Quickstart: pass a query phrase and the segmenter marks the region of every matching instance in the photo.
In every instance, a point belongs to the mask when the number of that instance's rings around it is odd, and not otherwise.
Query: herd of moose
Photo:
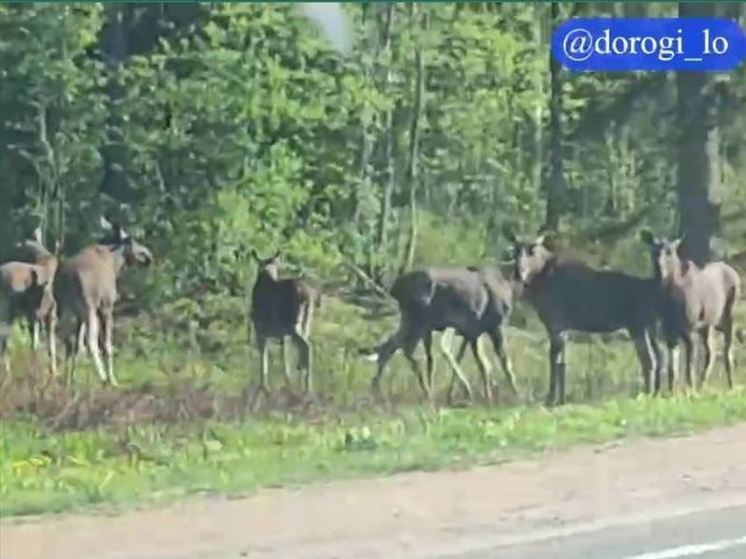
[[[651,278],[640,278],[622,272],[596,269],[558,249],[549,233],[532,240],[519,239],[505,231],[513,252],[513,271],[507,279],[496,266],[422,268],[399,275],[389,290],[400,311],[399,328],[377,347],[359,350],[378,364],[370,387],[378,395],[387,362],[400,348],[410,363],[425,397],[432,397],[433,377],[432,337],[434,332],[443,332],[441,347],[452,373],[448,394],[449,402],[457,381],[469,399],[474,398],[470,383],[459,366],[468,346],[480,370],[485,400],[493,400],[489,366],[480,351],[479,341],[484,333],[489,337],[511,390],[517,392],[514,374],[501,329],[508,322],[515,298],[525,300],[536,312],[549,337],[549,376],[548,406],[565,403],[565,347],[568,332],[603,333],[626,330],[634,343],[647,393],[659,393],[662,373],[667,366],[668,389],[672,391],[679,363],[678,346],[684,346],[683,372],[688,386],[705,384],[715,360],[711,337],[714,328],[724,337],[724,362],[728,385],[732,387],[734,310],[742,286],[737,271],[724,262],[713,262],[702,267],[681,257],[681,240],[656,239],[649,231],[642,231],[641,240],[647,245],[654,272]],[[46,331],[50,374],[57,376],[56,336],[59,332],[64,342],[67,383],[73,383],[77,356],[86,348],[102,382],[117,385],[113,363],[113,312],[117,297],[117,278],[125,266],[152,264],[153,253],[126,233],[120,225],[101,218],[104,237],[71,257],[61,257],[59,244],[53,252],[45,248],[40,229],[15,245],[12,260],[0,266],[0,357],[4,371],[9,371],[8,341],[15,318],[25,318],[33,351],[38,349],[41,329]],[[260,357],[259,391],[269,393],[267,341],[289,339],[298,347],[305,392],[313,391],[310,336],[312,312],[320,301],[320,292],[301,277],[280,278],[279,251],[267,259],[253,251],[258,270],[252,292],[249,316]],[[463,340],[455,359],[446,342],[446,331],[459,334]],[[695,347],[701,342],[704,366],[693,379]],[[425,375],[413,353],[421,341],[427,358]],[[660,328],[667,352],[662,352],[656,337]]]

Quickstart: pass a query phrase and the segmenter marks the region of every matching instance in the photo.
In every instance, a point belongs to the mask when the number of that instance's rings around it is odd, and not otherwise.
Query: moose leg
[[[292,336],[300,354],[300,359],[301,367],[304,372],[304,389],[307,395],[313,391],[312,382],[311,359],[311,349],[308,340],[299,332],[295,332]]]
[[[377,350],[377,371],[371,381],[371,390],[375,395],[380,396],[380,383],[384,373],[386,365],[396,351],[400,347],[403,329],[401,326],[400,329],[388,338]]]
[[[564,403],[564,365],[565,357],[564,353],[565,345],[565,340],[562,333],[550,334],[550,348],[549,352],[550,370],[550,386],[548,395],[546,401],[546,406],[553,406],[559,403]]]
[[[77,336],[75,337],[67,332],[63,328],[62,333],[63,339],[64,355],[63,364],[65,376],[65,381],[68,386],[72,385],[74,372],[74,356],[77,352]],[[77,335],[77,327],[75,331]]]
[[[102,316],[103,335],[104,339],[103,346],[104,356],[106,360],[107,375],[109,383],[113,386],[119,386],[114,373],[113,360],[113,313],[112,309],[107,309],[103,311]]]
[[[270,392],[268,380],[268,361],[267,340],[262,334],[257,334],[256,339],[257,347],[260,358],[260,383],[259,388],[260,392],[267,394]]]
[[[466,377],[461,369],[459,364],[465,353],[468,343],[466,339],[463,339],[459,350],[457,359],[455,361],[451,351],[450,343],[452,340],[452,334],[449,338],[445,332],[441,337],[441,349],[451,369],[452,373],[451,380],[449,386],[447,398],[449,403],[452,403],[452,397],[456,379],[460,382],[469,400],[473,400],[473,393],[469,383]]]
[[[634,344],[641,367],[643,376],[645,393],[652,394],[653,376],[655,374],[656,362],[655,355],[647,332],[643,329],[638,331],[631,331],[630,334],[633,340]]]
[[[86,324],[87,334],[88,350],[94,362],[95,367],[101,381],[105,383],[109,380],[100,354],[99,331],[100,327],[98,314],[95,309],[90,309],[88,315],[88,319]]]
[[[700,334],[703,349],[704,363],[700,380],[700,387],[704,387],[714,365],[715,355],[711,346],[711,329],[708,325],[701,329]]]
[[[684,368],[685,378],[689,389],[693,388],[692,369],[692,362],[694,359],[694,346],[691,333],[687,332],[683,337],[685,355]]]
[[[31,348],[34,353],[38,349],[40,333],[39,330],[39,323],[36,317],[35,309],[29,312],[27,319],[27,327],[29,334]]]
[[[50,375],[56,378],[57,374],[56,336],[57,309],[54,306],[48,313],[46,317],[47,341],[47,351],[49,363]]]
[[[677,374],[679,367],[679,352],[678,341],[674,338],[669,338],[666,340],[666,344],[668,351],[667,367],[668,369],[668,387],[670,392],[673,393]]]
[[[426,359],[426,382],[429,390],[431,394],[433,390],[433,366],[432,343],[432,332],[428,331],[423,337],[423,343]]]
[[[65,356],[67,372],[67,384],[70,385],[74,382],[75,371],[79,354],[85,344],[84,330],[85,326],[85,322],[77,317],[74,321],[74,330],[72,334],[68,333],[63,323],[63,331],[65,343],[66,356]]]
[[[290,370],[290,364],[288,358],[285,336],[279,338],[280,340],[281,355],[283,362],[283,370],[286,386],[288,390],[292,390],[292,382]]]
[[[85,321],[82,321],[77,329],[77,334],[78,338],[77,343],[77,350],[78,354],[87,352],[86,339],[86,325]]]
[[[493,398],[491,386],[490,371],[489,367],[481,355],[479,344],[480,337],[477,337],[469,339],[469,344],[479,369],[482,379],[485,398],[488,402],[492,402]]]
[[[725,368],[728,386],[729,388],[733,388],[732,370],[733,366],[733,351],[732,347],[733,335],[733,324],[732,319],[729,318],[723,326],[724,342],[724,356]]]
[[[661,349],[656,340],[656,332],[653,328],[648,334],[653,357],[654,357],[654,372],[653,370],[654,377],[654,394],[659,394],[661,387],[662,361],[663,359]]]
[[[453,403],[453,392],[455,387],[456,377],[451,361],[453,357],[451,354],[454,331],[447,329],[443,331],[440,337],[440,344],[441,352],[444,356],[451,372],[448,388],[446,396],[446,400],[449,405]]]
[[[566,401],[566,344],[564,338],[563,340],[562,350],[560,356],[560,361],[557,365],[558,368],[557,373],[557,377],[559,397],[559,404],[564,405]]]
[[[403,350],[406,358],[410,364],[417,378],[417,379],[425,398],[430,399],[430,393],[429,388],[422,373],[422,372],[419,362],[415,359],[414,354],[415,349],[421,338],[419,335],[413,335],[407,337],[403,346]]]
[[[516,386],[511,362],[504,347],[504,338],[499,328],[490,332],[489,335],[507,381],[510,389],[516,397],[518,393]]]

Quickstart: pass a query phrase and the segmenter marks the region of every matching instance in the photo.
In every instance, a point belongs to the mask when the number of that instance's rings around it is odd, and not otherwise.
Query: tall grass
[[[383,387],[390,403],[381,406],[370,400],[369,385],[375,366],[360,359],[357,349],[377,342],[396,328],[397,314],[382,314],[329,296],[315,317],[312,338],[317,401],[308,402],[283,386],[279,348],[273,350],[270,374],[276,394],[256,414],[246,413],[245,390],[255,379],[257,355],[246,334],[244,301],[238,298],[204,299],[198,305],[179,303],[159,309],[157,314],[117,322],[119,350],[115,361],[121,389],[102,388],[87,357],[82,357],[74,389],[48,379],[43,358],[28,353],[22,335],[14,337],[13,373],[0,378],[0,515],[55,511],[101,503],[116,505],[205,491],[243,491],[270,484],[292,483],[314,479],[507,460],[522,453],[620,437],[679,433],[746,419],[746,392],[743,388],[746,347],[737,347],[737,390],[726,392],[719,362],[709,386],[701,395],[654,398],[639,396],[641,379],[633,348],[623,336],[573,338],[568,345],[568,386],[570,406],[549,411],[540,406],[547,388],[547,340],[533,317],[518,315],[506,332],[508,350],[514,363],[520,393],[517,399],[502,389],[495,404],[458,409],[441,406],[450,374],[443,359],[437,359],[436,383],[440,407],[420,406],[419,388],[404,358],[393,358]],[[464,365],[477,393],[480,389],[474,361],[468,355]],[[492,365],[496,384],[505,386],[499,366]]]

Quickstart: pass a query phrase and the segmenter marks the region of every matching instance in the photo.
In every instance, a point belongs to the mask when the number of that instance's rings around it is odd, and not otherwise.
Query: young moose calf
[[[712,262],[701,268],[691,261],[680,259],[679,251],[682,240],[655,239],[650,230],[641,232],[641,239],[648,244],[656,279],[661,287],[663,332],[668,350],[668,378],[669,390],[673,389],[678,359],[677,348],[679,340],[683,341],[685,348],[685,375],[688,386],[692,387],[692,376],[691,372],[694,334],[698,332],[703,344],[705,365],[700,378],[700,385],[704,384],[714,364],[715,357],[710,345],[710,335],[713,327],[723,333],[724,341],[725,367],[728,385],[732,388],[732,342],[734,330],[733,316],[734,308],[741,289],[739,274],[725,262]]]
[[[27,319],[31,328],[35,322],[49,316],[54,310],[54,301],[52,286],[57,266],[57,259],[53,257],[43,264],[34,264],[13,261],[0,265],[0,359],[3,368],[8,368],[7,358],[8,340],[13,321],[21,315]],[[55,374],[54,361],[54,352],[53,337],[49,347],[51,373]]]
[[[42,228],[36,227],[30,235],[16,244],[13,251],[11,260],[41,266],[49,270],[56,270],[58,263],[58,257],[60,246],[58,242],[54,254],[47,249],[43,242]],[[24,310],[32,349],[35,352],[38,347],[42,323],[47,327],[52,312],[56,312],[50,285],[50,290],[46,299],[47,307],[41,314],[37,313],[39,309],[31,305]],[[52,346],[47,348],[50,354],[54,354],[54,337],[52,336],[47,339]],[[55,360],[51,359],[50,366],[54,374],[55,371]]]
[[[468,343],[476,360],[482,377],[485,398],[491,402],[492,396],[489,367],[481,355],[478,341],[482,334],[488,334],[499,359],[510,388],[515,395],[516,389],[512,367],[505,350],[501,328],[510,315],[512,301],[511,286],[502,276],[497,268],[483,267],[432,267],[409,272],[398,277],[390,289],[391,296],[397,301],[401,315],[399,329],[374,350],[373,356],[378,364],[378,370],[371,383],[373,392],[380,396],[380,383],[387,363],[396,351],[401,348],[414,371],[425,397],[431,397],[433,361],[431,348],[432,342],[432,332],[441,332],[447,329],[454,329],[464,338],[456,360],[451,355],[442,337],[442,350],[452,370],[452,380],[457,379],[471,399],[471,390],[468,382],[458,366]],[[424,345],[427,363],[427,380],[423,376],[413,353],[421,339]],[[453,381],[449,390],[449,400],[453,387]]]
[[[258,264],[257,278],[252,291],[250,316],[259,353],[261,374],[259,390],[269,394],[267,341],[272,338],[278,338],[283,345],[285,336],[290,336],[300,353],[300,367],[304,372],[305,393],[310,393],[312,389],[311,350],[309,342],[310,326],[315,296],[314,290],[301,278],[279,278],[279,249],[271,258],[261,259],[254,248],[251,254]],[[286,380],[289,384],[289,376],[286,365]]]

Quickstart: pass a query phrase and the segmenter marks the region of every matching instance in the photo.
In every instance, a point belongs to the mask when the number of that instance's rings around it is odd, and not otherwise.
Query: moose
[[[488,334],[513,394],[517,393],[512,366],[506,352],[501,327],[509,318],[512,302],[511,286],[496,267],[432,267],[403,273],[394,282],[388,292],[396,300],[400,313],[400,323],[396,332],[374,349],[371,356],[379,365],[371,383],[372,392],[380,397],[380,384],[387,363],[398,349],[402,349],[416,376],[425,398],[431,398],[433,366],[432,347],[432,333],[453,329],[463,337],[458,359],[454,360],[445,342],[441,346],[454,376],[461,384],[470,399],[472,394],[468,381],[458,365],[468,345],[471,349],[481,374],[485,398],[489,401],[493,399],[489,368],[481,354],[478,341],[482,334]],[[427,378],[423,377],[419,364],[413,355],[419,341],[423,342],[426,358]],[[454,382],[448,390],[450,399]],[[371,350],[361,350],[367,354]]]
[[[74,380],[77,356],[83,339],[87,340],[87,347],[102,382],[117,386],[113,363],[113,311],[117,296],[117,279],[125,266],[136,265],[149,266],[154,260],[152,252],[145,246],[137,242],[117,223],[112,223],[102,216],[101,225],[107,234],[95,244],[85,248],[72,257],[61,261],[54,282],[54,294],[65,343],[68,384]],[[55,328],[56,318],[50,328],[50,332]],[[101,348],[107,364],[101,359]]]
[[[44,244],[42,230],[38,225],[27,237],[15,244],[11,260],[41,266],[51,270],[57,267],[60,248],[60,242],[56,244],[54,254],[48,250]],[[25,309],[26,323],[33,352],[38,348],[42,324],[47,324],[50,314],[55,311],[50,282],[50,289],[46,296],[47,307],[42,315],[37,316],[38,309],[32,305]],[[54,371],[55,364],[53,360],[50,365]]]
[[[10,333],[14,320],[22,315],[27,319],[32,335],[32,348],[34,343],[34,325],[54,312],[54,298],[52,290],[53,282],[57,268],[57,258],[50,255],[50,258],[39,264],[14,261],[8,262],[0,266],[0,360],[4,369],[9,369],[7,352]],[[48,347],[51,374],[56,374],[54,341],[50,337],[50,343]]]
[[[685,353],[684,373],[688,387],[693,387],[692,368],[695,335],[700,337],[704,352],[704,367],[699,378],[700,386],[704,385],[714,365],[715,357],[711,347],[711,332],[713,328],[721,332],[724,339],[724,360],[728,386],[733,387],[732,373],[733,361],[732,346],[734,330],[734,307],[740,295],[741,283],[737,271],[724,262],[711,262],[702,267],[680,256],[683,238],[672,240],[655,238],[651,230],[643,230],[640,235],[642,241],[648,245],[656,282],[659,286],[662,300],[661,309],[662,329],[668,352],[668,380],[669,390],[673,390],[678,364],[678,343],[683,342]]]
[[[649,393],[659,388],[660,381],[658,368],[659,352],[654,336],[659,302],[658,282],[651,278],[640,278],[616,271],[594,269],[584,262],[557,249],[555,237],[549,233],[541,234],[533,241],[521,241],[510,231],[504,231],[513,248],[514,278],[522,287],[522,296],[536,311],[549,336],[550,387],[546,400],[548,406],[565,404],[565,349],[567,333],[571,331],[590,333],[608,333],[624,329],[628,331],[634,343],[643,374],[645,390]]]
[[[270,394],[268,378],[268,353],[267,342],[271,339],[279,339],[284,349],[284,338],[289,336],[298,349],[300,356],[299,368],[304,372],[304,393],[309,394],[313,391],[311,361],[311,349],[309,341],[311,322],[314,306],[320,304],[320,295],[302,278],[279,278],[280,258],[280,250],[268,258],[261,258],[254,248],[251,253],[258,266],[258,271],[251,295],[250,323],[253,327],[255,340],[260,356],[260,378],[259,391],[265,394]],[[290,386],[290,379],[287,364],[285,360],[285,380]]]

